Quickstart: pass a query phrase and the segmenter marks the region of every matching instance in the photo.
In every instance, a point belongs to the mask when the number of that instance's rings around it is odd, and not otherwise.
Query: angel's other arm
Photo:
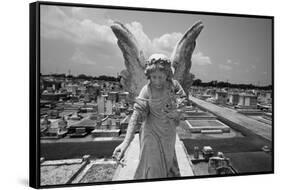
[[[136,128],[137,124],[138,118],[140,114],[138,110],[134,110],[129,122],[126,135],[124,141],[125,144],[128,145],[129,145],[134,137],[135,132],[137,127]]]
[[[148,112],[147,102],[144,101],[148,99],[147,86],[145,85],[142,89],[139,95],[136,99],[136,103],[134,105],[134,110],[129,122],[126,135],[124,141],[124,143],[129,145],[133,138],[136,130],[139,119],[143,120],[146,116]]]

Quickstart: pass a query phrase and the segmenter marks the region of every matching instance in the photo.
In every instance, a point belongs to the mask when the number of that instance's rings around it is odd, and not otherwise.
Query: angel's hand
[[[128,144],[127,144],[123,142],[121,144],[116,147],[113,153],[112,158],[119,162],[122,160],[123,160],[124,156],[125,153],[128,147]]]
[[[176,102],[177,101],[176,103],[177,107],[177,109],[181,109],[185,107],[185,103],[184,105],[185,98],[177,98]]]
[[[166,112],[166,116],[170,119],[180,120],[181,114],[182,114],[180,110],[176,109],[171,111],[167,113]]]

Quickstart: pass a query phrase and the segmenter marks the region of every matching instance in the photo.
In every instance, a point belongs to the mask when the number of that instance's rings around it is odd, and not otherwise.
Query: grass
[[[69,165],[53,166],[43,166],[40,168],[41,174],[40,173],[41,181],[41,186],[48,185],[65,184],[72,176],[73,175],[78,171],[81,166],[81,164],[73,164]]]

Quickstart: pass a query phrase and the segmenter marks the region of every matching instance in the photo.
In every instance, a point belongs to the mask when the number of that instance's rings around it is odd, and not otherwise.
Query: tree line
[[[233,84],[228,82],[220,81],[213,80],[209,82],[202,82],[202,80],[200,79],[195,79],[192,84],[193,86],[210,87],[227,88],[231,88],[248,89],[253,89],[268,90],[272,90],[272,85],[262,86],[258,86],[251,84]]]
[[[42,75],[42,74],[40,75],[44,77],[50,76],[48,77],[62,78],[73,79],[77,79],[90,80],[88,81],[93,80],[100,80],[107,81],[116,82],[120,81],[120,77],[116,77],[104,75],[97,76],[93,76],[82,74],[76,75],[78,76],[73,75],[59,74],[54,74]]]

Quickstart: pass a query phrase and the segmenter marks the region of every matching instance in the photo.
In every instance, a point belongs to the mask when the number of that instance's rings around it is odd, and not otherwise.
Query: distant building
[[[49,121],[47,116],[45,116],[40,122],[40,126],[41,132],[43,132],[48,129],[50,128],[51,124],[51,122]]]
[[[265,94],[265,98],[270,99],[272,99],[272,92],[270,91],[266,91]]]
[[[118,129],[120,129],[121,126],[120,121],[121,120],[117,119],[115,121],[115,127]]]
[[[190,94],[193,96],[197,97],[198,95],[202,95],[204,93],[205,89],[206,88],[200,87],[196,87],[192,86],[190,89]]]
[[[69,119],[72,120],[81,120],[83,117],[76,112],[75,113],[71,115]]]
[[[108,95],[108,100],[110,100],[114,103],[113,104],[117,101],[118,95],[118,93],[116,92],[109,92]]]
[[[78,128],[82,129],[80,128],[84,128],[87,133],[91,132],[93,130],[97,127],[97,120],[95,120],[90,117],[91,118],[85,118],[76,123],[75,123],[69,127],[69,132],[71,133],[75,133],[76,129]]]
[[[86,88],[86,93],[92,98],[96,100],[96,98],[99,94],[100,90],[100,86],[96,83],[93,85],[88,85]]]
[[[47,137],[52,137],[59,138],[64,137],[67,133],[68,132],[67,125],[67,121],[63,118],[61,119],[60,119],[52,123],[50,127],[45,131],[44,131],[43,135],[42,133],[40,134],[44,137],[42,138]]]
[[[216,94],[216,89],[207,89],[204,94],[207,95],[211,95],[213,98]]]
[[[227,102],[227,92],[221,91],[217,91],[216,94],[215,98],[217,103],[220,104],[226,104]]]
[[[229,103],[232,105],[237,105],[239,101],[239,94],[237,93],[231,93],[228,95]]]
[[[59,111],[57,110],[49,110],[48,115],[50,119],[55,119],[59,118]]]
[[[87,89],[86,86],[80,86],[79,85],[78,90],[80,93],[81,94],[86,94]]]
[[[257,96],[248,94],[241,93],[240,95],[239,93],[239,99],[238,106],[252,108],[257,108]]]
[[[52,89],[53,91],[57,90],[61,88],[61,82],[51,79],[42,79],[40,83],[41,88],[44,89]]]
[[[113,104],[112,100],[108,99],[106,102],[106,113],[107,115],[111,115],[112,114],[112,110]]]
[[[70,84],[72,85],[66,85],[65,87],[68,93],[72,93],[70,94],[76,95],[77,94],[78,86],[79,85],[74,85]]]
[[[99,96],[98,96],[97,100],[98,108],[98,113],[100,114],[104,114],[105,112],[105,96],[103,95]]]
[[[112,121],[115,119],[110,118],[106,118],[108,119],[103,120],[101,124],[101,129],[110,129],[115,128],[115,121]],[[114,122],[114,127],[113,125]]]
[[[95,111],[94,107],[88,107],[84,106],[84,107],[79,108],[79,112],[84,113],[91,113]]]
[[[65,100],[67,98],[67,94],[65,93],[42,93],[41,96],[41,100],[55,101],[59,101],[61,99]]]
[[[121,101],[127,102],[127,101],[129,97],[129,93],[127,92],[119,92],[118,96],[119,102],[123,102]]]
[[[272,104],[272,91],[266,91],[265,96],[265,103],[270,104]]]
[[[60,118],[58,122],[57,125],[58,123],[58,128],[60,128],[62,130],[66,130],[68,125],[68,123],[65,119],[64,116],[61,120]]]

